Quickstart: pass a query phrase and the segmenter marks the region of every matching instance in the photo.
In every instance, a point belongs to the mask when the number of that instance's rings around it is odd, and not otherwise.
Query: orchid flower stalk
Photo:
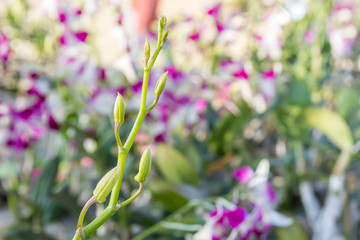
[[[150,149],[146,150],[141,158],[139,168],[139,173],[135,176],[135,180],[139,182],[139,188],[137,192],[126,200],[121,203],[118,199],[122,181],[127,155],[132,146],[136,136],[148,112],[154,108],[158,101],[161,93],[165,86],[166,82],[167,73],[163,74],[158,81],[155,91],[155,98],[150,106],[146,108],[146,102],[150,72],[166,40],[169,30],[165,31],[166,21],[166,17],[161,17],[158,26],[158,37],[157,46],[153,54],[150,59],[150,43],[146,40],[144,48],[144,72],[141,97],[141,103],[137,117],[130,133],[123,146],[119,134],[119,129],[124,121],[125,109],[125,102],[119,93],[116,99],[114,109],[114,131],[118,149],[118,157],[117,166],[104,175],[97,185],[91,198],[87,201],[80,214],[75,235],[72,240],[83,240],[90,236],[95,231],[120,209],[124,207],[136,199],[142,192],[144,188],[144,184],[151,167],[151,156]],[[86,213],[91,205],[97,202],[101,203],[106,201],[107,196],[111,193],[109,204],[101,214],[100,214],[91,222],[87,226],[83,227],[83,220]]]

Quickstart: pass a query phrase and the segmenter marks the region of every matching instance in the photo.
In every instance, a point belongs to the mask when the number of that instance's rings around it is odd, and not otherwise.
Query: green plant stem
[[[156,232],[164,228],[163,222],[169,222],[192,209],[192,208],[197,207],[210,202],[214,202],[219,198],[215,197],[214,197],[206,199],[202,200],[195,200],[191,201],[187,204],[179,209],[175,212],[167,217],[163,220],[154,225],[142,232],[132,239],[133,240],[141,240]]]
[[[147,68],[144,69],[144,74],[142,88],[141,103],[139,111],[133,127],[126,142],[125,141],[124,150],[127,154],[128,153],[133,143],[142,123],[144,119],[147,114],[146,107],[146,98],[150,73],[150,72],[159,53],[162,47],[161,41],[158,41],[158,44],[157,48],[154,53]]]
[[[75,235],[72,240],[82,240],[80,236],[76,235]]]
[[[121,125],[121,124],[116,122],[114,128],[114,134],[116,139],[117,145],[119,150],[123,152],[124,151],[123,148],[121,140],[119,134],[119,129]]]
[[[346,170],[346,169],[348,166],[350,159],[350,150],[346,149],[341,152],[336,162],[334,168],[333,166],[332,174],[338,176],[342,175]]]
[[[121,185],[126,162],[127,152],[121,152],[119,149],[118,154],[118,161],[117,166],[119,166],[120,170],[120,174],[116,184],[115,185],[112,191],[109,203],[109,206],[115,206],[117,203]]]
[[[155,95],[155,98],[152,104],[147,108],[146,109],[146,113],[150,112],[156,105],[159,99],[159,95]]]
[[[156,59],[162,48],[162,43],[158,43],[157,49],[155,51],[151,59],[147,69],[149,69],[149,73],[152,68],[154,64]]]
[[[140,188],[136,194],[121,204],[117,204],[123,177],[126,160],[127,155],[132,146],[136,136],[144,119],[148,112],[146,108],[146,99],[150,72],[159,53],[161,49],[163,44],[161,41],[162,32],[160,33],[158,42],[157,47],[147,67],[145,67],[144,72],[142,88],[141,102],[140,109],[132,129],[125,143],[123,148],[119,148],[118,155],[118,162],[117,164],[120,168],[120,174],[118,179],[112,191],[109,204],[107,208],[89,224],[83,230],[85,237],[87,237],[94,232],[105,222],[122,207],[126,206],[128,204],[141,194],[143,190],[143,184],[140,184]],[[149,107],[152,109],[156,105],[157,101]],[[118,134],[118,131],[115,130],[115,138]]]
[[[94,232],[105,222],[113,215],[118,211],[116,210],[118,210],[116,206],[111,206],[109,205],[102,213],[89,224],[83,230],[85,237],[87,237]]]
[[[136,199],[143,191],[144,187],[144,183],[142,181],[139,186],[139,188],[137,192],[135,194],[125,201],[119,204],[118,203],[119,209],[124,207],[126,206]]]
[[[293,146],[295,155],[296,171],[299,176],[303,176],[306,170],[306,162],[304,158],[303,151],[303,146],[301,142],[302,141],[296,140],[294,141],[293,142]]]
[[[146,108],[146,94],[148,86],[149,76],[150,70],[145,70],[144,72],[144,76],[142,90],[141,103],[139,112],[136,119],[133,127],[125,143],[124,148],[125,153],[128,153],[134,141],[144,119],[146,115],[145,106]]]
[[[82,227],[84,218],[87,211],[90,207],[90,206],[96,202],[97,202],[97,200],[93,195],[86,203],[83,208],[79,216],[77,227],[79,229],[83,228]]]
[[[144,184],[142,183],[141,182],[138,190],[135,194],[125,201],[114,206],[110,205],[94,220],[88,225],[84,228],[83,232],[85,236],[86,237],[87,237],[94,232],[105,222],[121,208],[125,207],[126,206],[136,199],[142,192],[144,188]]]

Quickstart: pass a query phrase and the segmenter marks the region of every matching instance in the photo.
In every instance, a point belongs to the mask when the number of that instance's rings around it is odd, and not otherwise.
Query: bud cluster
[[[120,138],[119,131],[120,126],[124,123],[125,113],[125,104],[122,95],[118,92],[115,102],[113,111],[114,117],[114,132],[118,147],[118,162],[117,166],[109,171],[100,179],[93,192],[93,196],[84,206],[80,214],[78,222],[78,228],[73,239],[83,239],[99,227],[97,223],[105,221],[118,210],[117,206],[125,206],[137,198],[143,190],[144,184],[148,176],[151,169],[151,155],[150,148],[147,148],[142,155],[139,165],[139,170],[137,174],[134,178],[139,184],[139,188],[136,194],[132,196],[120,204],[118,200],[123,174],[123,170],[125,166],[127,154],[133,143],[143,121],[147,114],[157,103],[159,97],[165,88],[168,72],[163,73],[158,80],[154,89],[155,98],[150,107],[146,108],[146,98],[150,72],[154,63],[168,36],[169,30],[165,31],[166,19],[163,15],[159,20],[158,31],[158,40],[156,48],[151,58],[151,50],[149,41],[146,39],[144,46],[144,56],[145,62],[143,88],[142,92],[140,109],[136,120],[127,140],[123,146]],[[96,202],[103,203],[111,192],[112,192],[109,203],[110,207],[102,213],[91,223],[83,229],[82,226],[84,217],[89,207]]]

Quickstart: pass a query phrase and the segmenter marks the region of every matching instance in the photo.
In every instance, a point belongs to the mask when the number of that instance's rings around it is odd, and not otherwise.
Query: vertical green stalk
[[[120,174],[116,184],[115,185],[113,190],[112,191],[110,199],[109,206],[115,206],[117,203],[121,185],[126,162],[127,152],[126,153],[122,153],[119,149],[118,156],[118,161],[117,166],[121,167],[120,168]]]
[[[97,229],[114,214],[121,208],[127,205],[136,199],[141,193],[144,187],[144,183],[140,182],[139,188],[136,194],[135,194],[125,201],[121,203],[118,203],[118,199],[123,177],[127,155],[132,146],[136,136],[140,129],[141,125],[147,114],[156,104],[159,98],[160,93],[156,96],[154,101],[149,108],[146,108],[146,102],[147,94],[150,72],[161,49],[166,39],[169,29],[163,34],[166,23],[165,17],[161,17],[159,21],[159,26],[157,47],[149,62],[150,50],[150,44],[146,41],[144,50],[145,62],[141,98],[141,103],[139,108],[139,112],[131,131],[123,147],[121,141],[118,130],[124,119],[125,105],[121,95],[119,94],[115,103],[114,112],[114,118],[115,124],[114,131],[118,149],[118,157],[117,166],[120,170],[119,176],[115,185],[112,190],[108,207],[97,217],[82,230],[82,222],[79,226],[79,228],[73,239],[83,239],[87,237]],[[83,219],[88,207],[86,204],[79,219]],[[162,80],[162,90],[166,81],[166,75]],[[145,179],[140,181],[145,181],[146,177]]]

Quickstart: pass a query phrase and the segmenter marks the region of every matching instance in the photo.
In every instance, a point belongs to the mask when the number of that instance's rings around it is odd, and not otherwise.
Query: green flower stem
[[[83,208],[79,216],[77,227],[79,229],[83,228],[82,227],[84,218],[86,213],[90,206],[96,202],[97,202],[97,200],[93,195],[86,203]]]
[[[124,150],[127,154],[128,153],[133,143],[142,123],[144,119],[147,114],[146,107],[146,99],[150,72],[159,53],[162,48],[162,44],[159,40],[157,48],[154,53],[147,68],[144,69],[144,73],[143,82],[142,88],[141,103],[138,115],[135,121],[134,125],[124,146]]]
[[[219,198],[215,197],[212,197],[207,199],[201,200],[195,200],[191,201],[161,221],[148,228],[133,238],[132,240],[141,240],[160,230],[165,228],[164,223],[173,221],[177,219],[182,215],[194,208],[200,206],[204,204],[208,204],[210,202],[215,202]]]
[[[118,204],[117,207],[118,205],[119,209],[124,207],[126,206],[136,199],[143,191],[144,187],[144,183],[142,181],[139,186],[139,188],[137,192],[132,196],[130,198],[123,202]]]
[[[159,99],[159,95],[156,95],[154,100],[152,104],[147,108],[146,109],[146,113],[147,113],[153,109],[156,105]]]
[[[113,215],[118,211],[118,208],[115,206],[111,206],[109,205],[100,215],[84,228],[83,232],[86,238],[93,233],[102,225]]]
[[[83,232],[85,236],[86,237],[87,237],[94,232],[105,222],[121,208],[126,206],[137,198],[142,192],[144,188],[144,184],[142,183],[141,182],[138,191],[131,197],[125,201],[114,206],[110,205],[94,220],[88,225],[84,228]]]
[[[76,235],[75,235],[72,240],[82,240],[80,236]]]
[[[115,125],[115,135],[119,147],[118,156],[118,162],[117,164],[120,168],[120,174],[117,182],[112,191],[109,204],[107,208],[97,217],[89,224],[84,228],[83,232],[86,238],[87,237],[94,232],[105,222],[121,208],[127,205],[139,196],[143,190],[143,183],[141,183],[139,189],[136,194],[121,204],[117,204],[118,199],[122,182],[126,160],[127,155],[132,146],[136,136],[137,135],[141,125],[147,114],[157,103],[157,97],[151,106],[146,110],[146,101],[150,72],[161,49],[162,49],[163,43],[161,40],[162,34],[162,30],[160,34],[159,32],[159,37],[157,47],[147,67],[145,67],[144,72],[142,88],[141,102],[140,109],[132,129],[123,147],[122,147],[120,139],[118,134],[118,130]]]
[[[136,199],[142,192],[144,188],[144,183],[140,182],[138,191],[128,199],[121,203],[118,200],[126,162],[127,155],[131,148],[143,122],[148,112],[155,107],[160,96],[155,96],[153,103],[146,109],[146,101],[150,72],[164,44],[166,37],[163,38],[163,32],[166,24],[166,20],[163,16],[160,20],[159,25],[157,47],[149,62],[150,50],[149,42],[146,42],[144,51],[145,61],[143,80],[142,86],[141,101],[139,112],[129,135],[123,147],[119,134],[120,122],[115,117],[119,117],[116,111],[114,111],[114,120],[115,121],[114,132],[118,148],[118,157],[117,166],[120,170],[119,177],[112,191],[108,207],[88,225],[83,230],[82,226],[84,217],[88,209],[94,202],[92,198],[86,203],[79,217],[78,227],[73,240],[81,240],[86,238],[95,231],[122,207],[124,207]],[[168,35],[168,31],[164,34]]]
[[[134,141],[137,134],[146,115],[145,106],[146,108],[146,96],[148,85],[150,69],[146,70],[144,70],[144,76],[142,90],[141,103],[139,112],[136,119],[133,127],[126,141],[124,146],[124,150],[126,154],[128,153]]]
[[[163,44],[164,43],[159,42],[161,43],[158,42],[158,44],[157,48],[154,53],[151,59],[147,69],[148,69],[150,73],[150,71],[152,68],[154,64],[156,59],[162,48]]]
[[[120,168],[120,173],[119,178],[112,191],[110,199],[109,206],[115,206],[117,203],[121,185],[126,162],[127,152],[121,152],[119,149],[118,154],[118,161],[117,166],[121,167]]]
[[[116,139],[117,145],[119,149],[119,150],[123,152],[124,151],[123,148],[121,140],[119,134],[119,129],[121,125],[121,124],[116,122],[114,128],[114,134]]]

